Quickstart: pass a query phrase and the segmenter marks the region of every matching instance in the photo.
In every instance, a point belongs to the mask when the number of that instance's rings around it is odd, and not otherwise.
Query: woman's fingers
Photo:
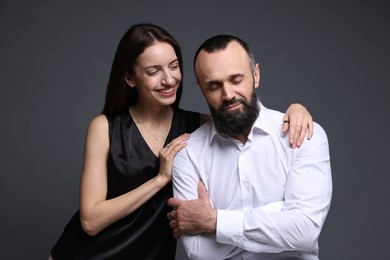
[[[171,178],[172,174],[172,164],[174,157],[177,153],[180,150],[185,147],[190,136],[189,134],[184,134],[180,136],[171,141],[171,142],[161,149],[159,153],[160,157],[160,174],[169,178]]]
[[[175,154],[186,145],[186,141],[189,139],[190,135],[190,134],[185,133],[176,138],[166,145],[161,151],[164,152],[174,152],[174,154]]]
[[[306,135],[307,139],[311,139],[314,130],[312,117],[309,113],[295,112],[291,112],[289,117],[285,116],[283,126],[281,131],[285,132],[289,129],[289,134],[290,144],[292,148],[299,147],[303,142]]]

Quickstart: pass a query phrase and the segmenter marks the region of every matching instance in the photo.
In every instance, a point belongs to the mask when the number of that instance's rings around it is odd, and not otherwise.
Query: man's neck
[[[249,129],[243,134],[241,134],[237,136],[233,137],[234,138],[241,142],[241,143],[245,144],[247,140],[251,129]]]

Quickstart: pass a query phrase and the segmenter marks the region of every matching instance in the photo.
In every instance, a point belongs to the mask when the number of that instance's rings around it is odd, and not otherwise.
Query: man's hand
[[[200,181],[197,188],[198,194],[198,199],[190,200],[186,201],[175,198],[168,199],[168,205],[174,208],[174,210],[168,213],[167,216],[170,221],[170,226],[173,230],[173,235],[177,240],[181,235],[186,234],[193,235],[201,233],[216,233],[217,210],[212,208],[210,202],[209,196],[205,186],[202,181]]]

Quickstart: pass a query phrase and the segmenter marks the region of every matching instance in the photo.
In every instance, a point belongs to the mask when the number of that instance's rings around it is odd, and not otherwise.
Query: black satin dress
[[[176,241],[173,237],[166,215],[172,209],[167,206],[166,201],[173,196],[171,184],[168,184],[154,196],[137,210],[126,217],[107,227],[95,236],[90,236],[81,229],[79,211],[75,214],[65,228],[61,236],[51,251],[54,260],[99,259],[133,259],[137,260],[152,259],[166,260],[175,258],[176,246]],[[110,146],[108,161],[108,190],[107,199],[113,198],[132,190],[156,176],[159,170],[159,160],[146,144],[128,112],[119,115],[108,117],[109,124]],[[200,114],[193,112],[177,109],[174,114],[172,125],[164,146],[180,134],[193,132],[200,125]]]

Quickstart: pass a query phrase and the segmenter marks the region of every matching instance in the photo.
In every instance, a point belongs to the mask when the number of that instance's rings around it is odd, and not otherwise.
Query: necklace
[[[142,126],[157,142],[159,138],[160,138],[162,134],[165,130],[168,124],[165,124],[164,128],[162,130],[158,136],[154,135],[143,123],[140,119],[140,118],[137,113],[136,113],[134,109],[131,110],[134,112],[134,116],[135,116],[137,120]]]

